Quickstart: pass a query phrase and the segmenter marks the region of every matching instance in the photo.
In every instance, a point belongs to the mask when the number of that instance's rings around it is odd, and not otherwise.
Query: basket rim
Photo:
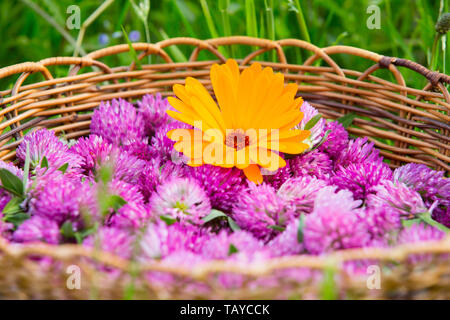
[[[249,55],[243,61],[243,65],[255,56],[269,50],[275,49],[281,64],[288,64],[282,48],[284,46],[297,46],[314,52],[314,55],[305,60],[304,65],[312,65],[320,56],[341,74],[340,67],[328,56],[340,53],[347,53],[371,60],[378,63],[381,68],[391,68],[391,66],[402,66],[417,72],[429,80],[432,85],[436,86],[440,83],[450,83],[450,76],[440,72],[431,70],[413,61],[395,57],[384,56],[368,50],[352,46],[337,45],[320,48],[303,40],[291,38],[276,40],[245,36],[232,36],[226,37],[213,38],[205,40],[189,37],[176,37],[153,43],[137,42],[131,44],[134,50],[145,51],[138,57],[141,61],[148,54],[158,54],[168,63],[175,63],[163,49],[172,45],[184,44],[197,46],[196,54],[203,49],[208,49],[216,55],[223,63],[227,59],[216,49],[220,46],[233,45],[237,44],[262,47],[261,49]],[[24,62],[0,68],[0,79],[19,73],[30,73],[41,72],[47,80],[54,79],[47,67],[53,65],[68,64],[82,67],[89,66],[96,66],[109,74],[111,68],[97,60],[106,56],[129,51],[129,44],[120,44],[99,49],[80,57],[73,57],[63,56],[48,58],[35,62]],[[196,56],[191,56],[188,62],[192,62]],[[130,68],[135,68],[133,62]]]

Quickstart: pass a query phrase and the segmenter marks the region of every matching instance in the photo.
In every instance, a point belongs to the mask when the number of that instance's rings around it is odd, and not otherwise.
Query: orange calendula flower
[[[303,102],[301,97],[295,98],[299,86],[294,83],[284,84],[284,74],[274,73],[271,67],[262,68],[259,63],[254,63],[241,73],[235,60],[230,59],[223,65],[214,64],[211,69],[210,76],[217,104],[202,84],[196,79],[188,77],[183,85],[175,84],[173,90],[177,98],[169,97],[169,102],[174,109],[166,112],[173,118],[193,126],[193,129],[176,129],[168,132],[167,136],[176,142],[174,148],[185,155],[189,160],[187,165],[196,166],[207,164],[229,168],[236,167],[242,170],[248,179],[258,184],[263,181],[261,167],[272,172],[287,165],[279,153],[298,154],[306,150],[309,146],[303,142],[311,133],[307,130],[292,129],[302,120],[303,115],[300,109]]]

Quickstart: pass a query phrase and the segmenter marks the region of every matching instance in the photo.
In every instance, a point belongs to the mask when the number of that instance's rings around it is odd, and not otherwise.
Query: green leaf
[[[349,127],[352,123],[356,116],[357,115],[353,113],[349,113],[337,119],[337,121],[343,125],[345,129],[346,128]]]
[[[20,206],[20,205],[23,201],[23,198],[21,197],[13,197],[6,205],[3,210],[2,213],[6,216],[10,216],[23,212],[23,211]]]
[[[21,212],[15,213],[17,214],[6,216],[4,217],[4,221],[8,222],[13,223],[15,227],[18,227],[24,221],[30,218],[30,217],[27,213]]]
[[[130,41],[127,33],[122,24],[121,29],[122,27],[122,31],[127,42],[129,47],[129,51],[132,58],[136,65],[136,69],[138,70],[142,70],[142,66],[140,60],[139,60],[136,52],[133,46],[132,47],[132,42]]]
[[[304,128],[305,130],[309,130],[313,128],[318,122],[322,117],[322,115],[321,114],[317,114],[309,120],[306,124]]]
[[[44,156],[41,161],[41,168],[47,168],[49,167],[48,162],[48,160],[46,156]],[[28,148],[28,145],[27,146]]]
[[[15,175],[9,171],[5,169],[1,168],[3,169],[0,169],[0,179],[2,183],[2,188],[11,193],[17,196],[23,196],[24,192],[24,186],[22,180],[21,180]]]
[[[66,221],[61,227],[60,229],[60,233],[62,234],[64,238],[69,239],[71,239],[75,237],[75,231],[74,231],[72,223],[70,221]]]
[[[449,232],[450,230],[449,228],[448,228],[444,225],[438,222],[433,219],[430,212],[425,212],[421,214],[420,213],[419,217],[423,222],[440,230],[445,232]]]
[[[221,211],[220,210],[212,209],[210,213],[206,216],[201,219],[206,223],[211,221],[217,218],[222,217],[227,217],[227,215]]]
[[[127,204],[127,201],[122,198],[121,196],[117,195],[112,195],[107,198],[108,207],[113,209],[115,211],[119,210],[122,207],[126,204]]]
[[[301,214],[299,219],[299,223],[297,235],[297,239],[299,243],[302,243],[304,238],[303,230],[304,228],[305,215],[303,214]]]
[[[235,245],[231,244],[229,245],[228,256],[232,256],[231,255],[239,252],[239,251]]]
[[[60,168],[56,169],[60,171],[64,174],[65,174],[67,170],[69,163],[67,163],[63,164]]]
[[[329,135],[331,132],[331,130],[327,130],[322,138],[319,142],[319,143],[314,146],[311,150],[312,151],[316,149],[322,145],[327,139]]]
[[[278,231],[284,231],[285,229],[285,228],[275,225],[271,225],[267,227],[270,229],[272,229]]]
[[[228,223],[231,229],[235,232],[241,230],[241,229],[234,220],[230,217],[228,217]]]
[[[161,215],[160,218],[163,221],[168,225],[170,225],[174,224],[177,220],[174,218],[170,216],[166,215]]]

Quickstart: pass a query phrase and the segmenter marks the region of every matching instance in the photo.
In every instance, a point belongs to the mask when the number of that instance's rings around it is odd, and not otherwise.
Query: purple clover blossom
[[[25,162],[27,145],[29,145],[30,164],[34,168],[40,168],[43,158],[46,157],[49,168],[56,170],[67,163],[68,165],[67,172],[76,172],[80,170],[79,168],[83,165],[83,160],[80,156],[69,151],[68,146],[61,141],[56,137],[54,132],[46,129],[40,129],[26,135],[21,143],[16,150],[16,154],[21,163]]]
[[[270,171],[264,168],[261,168],[261,172],[263,176],[263,181],[278,190],[283,183],[287,180],[292,177],[292,171],[290,165],[290,160],[286,160],[286,166],[281,168],[279,168],[275,171]]]
[[[293,255],[300,254],[304,249],[303,244],[299,242],[298,236],[300,219],[295,219],[287,225],[286,229],[281,233],[269,242],[267,245],[272,255],[276,257],[288,255]]]
[[[398,238],[397,244],[406,244],[419,243],[429,241],[438,241],[444,238],[445,234],[446,233],[434,227],[420,223],[415,223],[409,227],[404,229],[399,233]],[[431,254],[415,254],[408,257],[408,261],[412,263],[428,262],[432,261],[433,257]]]
[[[141,115],[132,104],[122,99],[113,99],[112,101],[102,102],[92,115],[91,126],[91,133],[101,136],[109,142],[117,146],[121,146],[129,144],[132,141],[139,141],[145,137],[145,124]]]
[[[335,168],[344,167],[344,168],[352,164],[360,164],[365,162],[376,163],[381,163],[383,159],[379,154],[379,152],[374,146],[374,142],[368,142],[368,137],[358,138],[354,140],[350,140],[347,147],[344,149],[336,160],[335,164]]]
[[[155,223],[151,223],[148,225],[140,242],[141,254],[140,260],[146,261],[149,259],[157,259],[166,257],[171,254],[180,251],[189,251],[199,253],[202,249],[204,241],[209,237],[208,233],[201,229],[191,224],[181,224],[177,222],[169,226],[164,222],[158,221]]]
[[[26,243],[27,242],[38,242],[42,241],[51,244],[58,244],[61,240],[61,233],[58,225],[56,221],[44,217],[38,216],[34,216],[24,221],[13,234],[13,241],[18,242]]]
[[[230,212],[235,195],[240,193],[242,191],[244,180],[241,171],[233,168],[229,169],[210,165],[203,165],[198,167],[185,167],[187,177],[190,177],[196,181],[205,191],[210,200],[212,208],[222,210],[226,212]]]
[[[359,217],[359,207],[362,202],[353,200],[352,194],[345,189],[335,193],[336,187],[326,187],[320,190],[316,198],[313,212],[305,217],[305,225],[303,230],[305,247],[311,254],[319,254],[335,250],[362,247],[366,245],[370,239],[370,235],[364,222]]]
[[[112,145],[100,136],[91,134],[91,135],[87,137],[83,137],[79,138],[76,144],[71,147],[70,151],[78,155],[84,159],[84,162],[81,168],[84,170],[83,173],[89,176],[94,177],[100,166],[100,164],[108,160],[113,149]]]
[[[149,136],[153,136],[157,129],[166,124],[173,121],[167,114],[166,111],[170,109],[171,107],[166,98],[163,99],[160,93],[155,94],[157,95],[150,95],[148,94],[143,96],[141,101],[137,102],[139,112],[140,112],[144,120],[146,134]]]
[[[202,255],[207,258],[212,259],[226,259],[230,256],[236,253],[244,253],[247,255],[251,255],[258,251],[263,250],[264,246],[264,243],[254,237],[250,233],[241,230],[230,233],[226,230],[222,230],[222,231],[208,239],[202,246]],[[233,250],[237,250],[234,253]]]
[[[37,186],[32,192],[32,197],[29,202],[30,212],[33,215],[42,217],[54,221],[60,226],[66,221],[76,222],[80,220],[81,216],[80,211],[80,200],[84,197],[80,192],[80,188],[81,182],[69,179],[62,174],[55,174],[42,184]]]
[[[152,149],[148,143],[148,138],[144,138],[139,140],[130,139],[129,143],[128,144],[124,146],[123,150],[129,154],[138,158],[142,160],[149,161],[153,157],[153,153]]]
[[[115,213],[112,214],[108,220],[107,225],[121,229],[132,230],[144,228],[151,220],[154,217],[148,205],[143,204],[135,202],[129,202],[122,207]]]
[[[144,169],[146,165],[146,161],[140,159],[136,157],[125,152],[120,152],[118,155],[116,154],[112,157],[113,165],[114,178],[122,180],[129,183],[137,183],[141,174]]]
[[[187,129],[192,128],[188,125],[178,121],[174,122],[171,122],[164,124],[156,130],[155,135],[151,139],[151,145],[153,152],[153,157],[160,157],[162,161],[175,160],[183,160],[183,155],[177,151],[173,147],[175,142],[168,138],[167,134],[170,130],[177,129]]]
[[[382,243],[386,245],[392,241],[393,234],[401,227],[401,223],[400,216],[398,211],[389,206],[385,205],[381,206],[374,206],[368,205],[367,209],[360,212],[360,217],[364,222],[367,226],[369,232],[372,238],[372,242],[377,243]]]
[[[107,227],[101,227],[95,235],[88,236],[83,242],[83,245],[92,248],[96,248],[96,242],[98,241],[101,250],[121,257],[125,259],[129,259],[132,255],[134,239],[129,233],[123,230],[117,228]]]
[[[320,118],[316,124],[310,129],[309,129],[311,133],[309,137],[303,141],[305,143],[309,145],[310,149],[320,142],[324,133],[324,130],[326,122],[324,118]],[[307,102],[304,101],[300,109],[303,114],[303,118],[301,122],[295,128],[304,130],[307,123],[315,116],[319,115],[319,112]]]
[[[202,218],[208,215],[211,210],[211,205],[206,193],[198,184],[195,180],[186,178],[174,178],[157,187],[156,192],[151,196],[149,203],[153,212],[158,216],[168,216],[181,221],[186,221],[197,224],[203,224]]]
[[[304,213],[306,214],[311,213],[314,207],[314,202],[318,191],[328,185],[326,181],[309,176],[304,176],[302,177],[292,178],[286,181],[280,188],[277,193],[278,196],[292,206],[297,214],[298,215]]]
[[[324,180],[328,180],[333,171],[333,162],[327,154],[316,149],[316,150],[299,155],[291,159],[289,159],[289,163],[294,177],[298,177],[307,175],[316,177]]]
[[[423,213],[428,211],[419,193],[412,189],[408,188],[405,184],[400,182],[394,183],[388,180],[386,180],[374,188],[375,194],[368,195],[367,202],[368,206],[376,207],[380,208],[384,206],[390,207],[397,212],[398,215],[404,219],[412,219]]]
[[[330,131],[324,143],[320,145],[318,149],[328,154],[331,159],[337,159],[342,151],[347,147],[348,141],[348,133],[342,124],[337,121],[328,122],[325,127],[324,132]]]
[[[232,216],[236,222],[241,228],[250,232],[257,238],[265,241],[269,240],[279,233],[280,229],[285,228],[288,223],[294,218],[295,212],[289,204],[277,195],[276,191],[272,186],[265,184],[259,185],[249,184],[249,188],[237,196],[237,201],[234,205],[232,211]]]
[[[185,169],[181,166],[174,163],[170,161],[163,163],[159,157],[156,157],[147,162],[142,172],[138,179],[138,186],[146,201],[147,201],[159,185],[166,181],[170,180],[173,178],[181,178],[185,176]]]
[[[353,194],[355,199],[366,199],[371,194],[376,193],[377,189],[376,188],[379,184],[385,180],[392,180],[392,172],[386,163],[378,162],[364,162],[362,163],[355,163],[351,164],[346,167],[341,167],[336,171],[336,175],[331,179],[332,183],[342,189],[350,190]]]
[[[444,172],[433,170],[422,164],[411,163],[398,168],[394,172],[394,180],[405,183],[409,187],[417,191],[422,197],[426,206],[433,209],[433,218],[437,221],[449,227],[450,227],[450,179],[444,177]]]

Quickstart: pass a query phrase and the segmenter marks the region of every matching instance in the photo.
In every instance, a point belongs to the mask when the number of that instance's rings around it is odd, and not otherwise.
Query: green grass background
[[[320,47],[336,44],[355,46],[386,55],[409,59],[431,68],[431,50],[435,34],[434,27],[440,13],[449,11],[449,0],[286,0],[153,0],[147,20],[151,43],[170,37],[188,36],[203,39],[220,36],[237,35],[258,36],[271,39],[292,38],[305,39]],[[69,15],[65,12],[70,5],[78,5],[81,10],[81,22],[85,21],[103,2],[98,0],[28,0],[22,1],[2,0],[0,4],[0,67],[27,61],[33,61],[54,56],[72,56],[75,48],[65,39],[58,30],[32,8],[31,2],[40,10],[46,12],[59,25],[64,28]],[[145,41],[145,26],[129,0],[115,0],[93,22],[87,29],[82,44],[83,49],[88,52],[107,46],[126,42],[125,37],[111,38],[114,32],[122,32],[122,25],[128,34],[133,30],[141,31],[140,41]],[[381,28],[372,30],[366,28],[366,21],[370,14],[366,13],[367,7],[372,4],[378,5],[381,13]],[[440,40],[435,68],[445,73],[450,66],[449,54],[444,55],[443,40],[450,47],[449,37]],[[370,64],[362,59],[341,55],[336,58],[340,64],[347,68],[362,70]],[[288,48],[287,55],[290,62],[302,63],[309,53]],[[419,88],[425,84],[425,79],[412,72],[406,72],[407,83]],[[178,47],[169,52],[175,60],[180,61],[190,54],[188,48]],[[132,56],[121,55],[105,61],[113,66],[130,63]],[[240,48],[232,48],[222,52],[229,56],[239,57],[246,53]],[[14,79],[0,79],[0,90],[11,86]],[[109,35],[109,42],[106,46],[99,43],[100,34]],[[79,30],[66,29],[69,35],[76,41]],[[58,77],[67,72],[67,68],[58,68],[54,71]],[[265,54],[264,59],[275,58],[270,54]],[[137,5],[141,0],[133,0]]]

